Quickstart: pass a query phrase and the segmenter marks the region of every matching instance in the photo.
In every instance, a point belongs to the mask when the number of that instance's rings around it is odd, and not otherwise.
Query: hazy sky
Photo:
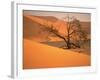
[[[29,15],[42,16],[52,16],[56,17],[60,19],[64,19],[63,18],[68,16],[69,14],[70,17],[74,17],[81,21],[91,21],[91,14],[89,13],[74,13],[62,12],[58,12],[44,11],[36,11],[32,10],[34,11],[28,10],[24,10],[23,14],[24,12],[24,15]]]

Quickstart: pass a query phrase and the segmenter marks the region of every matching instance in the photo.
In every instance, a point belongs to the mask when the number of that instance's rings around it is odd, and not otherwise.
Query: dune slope
[[[90,64],[90,56],[88,55],[78,53],[70,51],[71,50],[65,50],[49,46],[35,42],[31,40],[24,39],[24,47],[23,62],[23,69],[28,69],[41,68],[45,68],[60,67],[68,67],[83,66],[89,66]]]

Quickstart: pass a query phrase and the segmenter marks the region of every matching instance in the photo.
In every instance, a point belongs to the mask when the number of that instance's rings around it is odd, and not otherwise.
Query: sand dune
[[[36,17],[42,19],[53,22],[57,22],[55,21],[59,20],[55,17],[51,16],[35,16]],[[33,17],[34,17],[34,16],[33,16]]]
[[[46,39],[44,38],[48,36],[48,34],[46,34],[46,32],[42,30],[43,25],[39,24],[40,23],[35,22],[31,19],[28,17],[24,16],[23,19],[23,32],[24,36],[23,37],[28,39],[32,39],[36,41],[42,41],[40,40],[45,41]],[[41,34],[41,35],[40,36],[40,34]],[[43,36],[42,37],[42,35],[43,35]]]
[[[35,42],[31,40],[24,39],[24,47],[23,62],[23,69],[27,69],[40,68],[45,68],[60,67],[68,67],[83,66],[89,66],[90,64],[90,56],[88,55],[82,54],[75,52],[73,52],[69,50],[65,50],[49,46]]]
[[[60,33],[64,33],[66,29],[66,22],[63,21],[55,18],[53,17],[48,16],[50,17],[47,16],[38,16],[26,15],[28,16],[23,16],[33,21],[34,22],[35,22],[45,27],[48,27],[46,26],[51,27],[52,25],[58,30],[59,30]]]
[[[50,32],[49,34],[48,31],[44,31],[43,28],[48,26],[46,26],[47,24],[49,27],[53,24],[54,27],[58,30],[60,34],[65,35],[66,35],[66,30],[67,32],[66,27],[67,23],[64,21],[58,19],[52,16],[38,16],[28,15],[24,15],[23,18],[23,22],[24,34],[24,38],[32,39],[33,40],[40,42],[49,41],[47,40],[56,41],[61,41],[61,39],[59,38],[50,36]],[[82,27],[85,27],[83,28],[86,32],[86,33],[90,34],[90,25],[91,27],[90,22],[81,22]],[[49,35],[49,39],[48,37]]]
[[[28,15],[30,16],[24,16],[23,19],[23,26],[24,30],[23,28],[24,34],[24,38],[30,39],[38,42],[42,42],[50,40],[51,41],[56,41],[54,40],[59,41],[63,40],[57,37],[54,37],[50,36],[50,33],[47,31],[45,31],[43,30],[45,26],[44,23],[45,25],[45,20],[49,19],[47,20],[49,21],[50,20],[49,24],[50,22],[50,24],[57,19],[53,17],[48,16],[50,17],[46,16],[47,17],[41,16],[43,17],[39,16],[34,16]],[[54,25],[57,26],[61,31],[61,27],[60,29],[58,25],[62,24],[61,23],[57,21]],[[63,27],[62,28],[63,30]],[[49,35],[49,38],[48,36]]]

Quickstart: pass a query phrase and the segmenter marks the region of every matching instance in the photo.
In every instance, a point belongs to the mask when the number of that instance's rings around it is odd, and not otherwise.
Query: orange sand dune
[[[73,52],[69,50],[65,50],[49,46],[35,42],[31,40],[24,39],[24,47],[23,62],[23,69],[27,69],[40,68],[45,68],[60,67],[68,67],[83,66],[89,66],[90,64],[90,56],[88,55],[82,54],[75,52]]]
[[[42,25],[47,25],[47,20],[39,17],[38,16],[37,16],[28,15],[23,17],[26,17],[34,21],[35,22],[36,22]],[[52,22],[48,20],[48,25],[51,25],[52,23]]]
[[[38,24],[43,26],[41,27],[45,26],[44,27],[46,26],[51,27],[53,24],[53,28],[54,26],[59,32],[60,33],[64,35],[66,35],[66,30],[67,32],[66,28],[67,30],[66,25],[67,27],[67,22],[64,21],[56,18],[52,16],[51,17],[49,16],[38,16],[28,15],[24,15],[23,17],[28,19],[32,21],[34,22],[32,23],[38,23]],[[85,28],[83,28],[86,32],[90,33],[90,22],[81,22],[81,26]]]
[[[43,17],[45,16],[39,17],[41,16],[37,17],[39,16],[26,15],[28,16],[23,16],[23,26],[24,30],[23,28],[24,36],[24,38],[31,39],[35,41],[40,42],[48,41],[47,37],[48,39],[48,34],[49,36],[49,41],[61,41],[63,40],[57,37],[53,37],[49,35],[51,34],[47,31],[43,31],[43,27],[45,27],[43,22],[44,22],[45,17],[44,19]],[[56,28],[61,30],[65,27],[59,28],[58,24],[59,22],[59,25],[63,24],[59,21],[57,21],[54,25],[58,27]],[[50,18],[50,22],[52,19],[49,17],[48,16],[48,21],[49,19]],[[41,20],[40,22],[38,21]],[[43,24],[41,24],[42,22]],[[65,28],[64,30],[66,30]]]
[[[38,16],[27,15],[25,16],[24,14],[24,18],[25,17],[33,21],[34,22],[35,22],[41,25],[51,27],[52,25],[58,30],[59,30],[60,33],[65,34],[64,32],[66,31],[66,22],[65,22],[61,20],[57,19],[53,22],[52,20],[51,22],[51,17],[49,20],[49,16],[47,21],[46,16],[40,16],[42,17]]]

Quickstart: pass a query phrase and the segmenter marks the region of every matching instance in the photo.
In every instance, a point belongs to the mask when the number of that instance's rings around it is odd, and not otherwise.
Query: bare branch
[[[68,34],[71,35],[77,31],[75,30],[74,30],[70,33]]]

